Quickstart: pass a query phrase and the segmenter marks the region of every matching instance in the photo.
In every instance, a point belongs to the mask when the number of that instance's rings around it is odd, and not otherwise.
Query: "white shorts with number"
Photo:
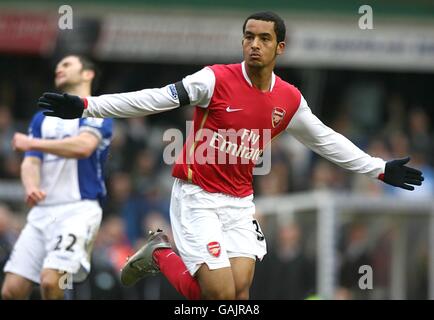
[[[19,275],[36,283],[40,283],[40,274],[42,269],[54,269],[71,274],[73,282],[82,282],[90,271],[90,258],[93,242],[100,225],[102,215],[102,211],[97,201],[91,200],[83,200],[83,201],[58,205],[42,206],[34,207],[28,214],[27,223],[21,233],[5,266],[4,271]]]
[[[258,223],[254,218],[255,208],[253,201],[253,195],[243,198],[239,198],[219,193],[210,193],[195,185],[176,178],[172,191],[170,213],[172,229],[176,246],[183,260],[191,275],[195,274],[201,264],[206,263],[211,270],[230,266],[229,258],[238,257],[248,257],[254,259],[262,259],[266,252],[266,241]]]

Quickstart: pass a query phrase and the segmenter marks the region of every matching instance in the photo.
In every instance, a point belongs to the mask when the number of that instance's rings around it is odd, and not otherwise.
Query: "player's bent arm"
[[[34,189],[39,189],[40,185],[40,177],[41,163],[41,159],[37,157],[31,156],[26,156],[23,160],[21,164],[21,180],[24,188],[27,191]]]
[[[82,131],[79,135],[56,140],[46,139],[31,139],[31,144],[30,148],[33,150],[54,154],[61,157],[68,158],[78,158],[76,159],[86,158],[90,156],[98,146],[100,139],[93,133],[89,131]]]
[[[355,145],[349,140],[342,135],[336,132],[321,122],[311,111],[303,97],[302,98],[299,107],[286,130],[302,143],[318,154],[338,165],[346,169],[356,172],[366,174],[373,178],[377,178],[385,172],[385,167],[386,163],[383,159],[370,156]]]

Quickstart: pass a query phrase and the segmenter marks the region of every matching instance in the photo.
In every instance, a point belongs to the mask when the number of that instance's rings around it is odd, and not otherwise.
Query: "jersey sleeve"
[[[286,130],[302,143],[318,154],[332,162],[344,168],[354,172],[366,174],[373,178],[377,178],[385,169],[385,161],[380,158],[372,157],[360,149],[344,136],[336,132],[321,122],[312,112],[303,96],[299,107],[290,122]]]
[[[214,91],[216,79],[214,72],[210,68],[206,67],[201,70],[193,74],[186,77],[182,80],[184,86],[188,94],[190,101],[190,105],[198,106],[203,108],[207,108],[211,100]]]
[[[113,119],[86,118],[81,118],[79,126],[79,132],[89,132],[93,134],[98,137],[100,141],[105,139],[109,139],[112,137],[112,133]]]
[[[28,130],[28,136],[31,138],[42,138],[42,123],[45,117],[42,112],[38,112],[38,113],[34,115],[30,123]],[[25,158],[26,157],[31,156],[40,158],[42,161],[43,157],[43,152],[33,150],[29,150],[24,153]]]
[[[114,117],[118,118],[129,117],[145,116],[171,110],[180,107],[179,94],[174,83],[161,88],[145,89],[139,91],[124,93],[102,95],[97,97],[87,97],[88,104],[83,114],[83,117],[105,118]],[[214,73],[208,68],[205,68],[195,73],[184,78],[182,83],[189,97],[190,105],[198,105],[202,107],[207,107],[211,98],[214,89],[215,79]]]

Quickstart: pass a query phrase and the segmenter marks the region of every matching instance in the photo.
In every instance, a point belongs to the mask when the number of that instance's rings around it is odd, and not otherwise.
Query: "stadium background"
[[[238,62],[241,58],[241,26],[247,14],[264,9],[274,10],[284,18],[288,29],[288,50],[278,63],[276,74],[301,89],[311,108],[324,122],[371,154],[386,159],[412,155],[412,164],[424,171],[424,186],[411,194],[347,172],[318,157],[289,137],[282,137],[273,144],[271,174],[254,177],[257,201],[273,199],[273,209],[258,208],[258,216],[268,241],[269,255],[258,265],[251,295],[252,299],[303,299],[321,292],[321,253],[330,252],[321,241],[321,227],[317,209],[295,210],[288,203],[297,199],[286,197],[295,194],[313,202],[319,191],[331,198],[355,194],[362,199],[363,205],[340,213],[332,225],[333,267],[331,299],[434,299],[433,277],[434,213],[432,201],[434,190],[433,154],[434,50],[434,2],[421,0],[372,1],[374,30],[361,30],[358,25],[360,1],[287,1],[248,1],[198,1],[194,0],[146,1],[133,0],[115,1],[68,1],[73,11],[73,30],[60,30],[58,26],[60,1],[0,1],[0,268],[4,264],[15,240],[24,224],[27,211],[22,202],[23,193],[19,180],[21,155],[11,151],[10,141],[15,131],[25,132],[29,121],[36,109],[36,101],[42,92],[53,90],[53,69],[59,58],[68,53],[82,53],[90,56],[99,64],[101,75],[95,94],[122,92],[162,86],[176,81],[208,64]],[[185,121],[191,118],[192,107],[144,118],[117,120],[107,168],[108,198],[104,206],[104,219],[94,250],[92,272],[88,280],[66,292],[69,299],[182,299],[161,276],[147,279],[133,288],[122,288],[118,280],[118,271],[126,256],[140,246],[149,228],[161,223],[168,225],[168,203],[171,184],[170,167],[162,162],[163,132],[170,127],[185,130]],[[373,290],[359,289],[359,268],[363,265],[373,266]],[[376,211],[369,205],[380,201],[384,206]],[[427,204],[419,211],[411,210],[421,203]],[[388,206],[392,201],[406,206]],[[40,298],[37,289],[31,298]]]

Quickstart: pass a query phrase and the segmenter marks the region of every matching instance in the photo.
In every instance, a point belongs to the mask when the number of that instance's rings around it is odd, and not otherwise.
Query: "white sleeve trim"
[[[79,129],[79,133],[84,132],[88,132],[96,136],[100,141],[102,140],[102,136],[101,132],[97,129],[93,127],[89,126],[81,126]]]
[[[384,173],[386,162],[380,158],[372,157],[360,149],[344,136],[336,132],[321,122],[311,111],[305,99],[302,97],[299,107],[285,130],[302,143],[318,154],[343,168],[356,172],[366,174],[373,178],[378,178],[379,174]]]

